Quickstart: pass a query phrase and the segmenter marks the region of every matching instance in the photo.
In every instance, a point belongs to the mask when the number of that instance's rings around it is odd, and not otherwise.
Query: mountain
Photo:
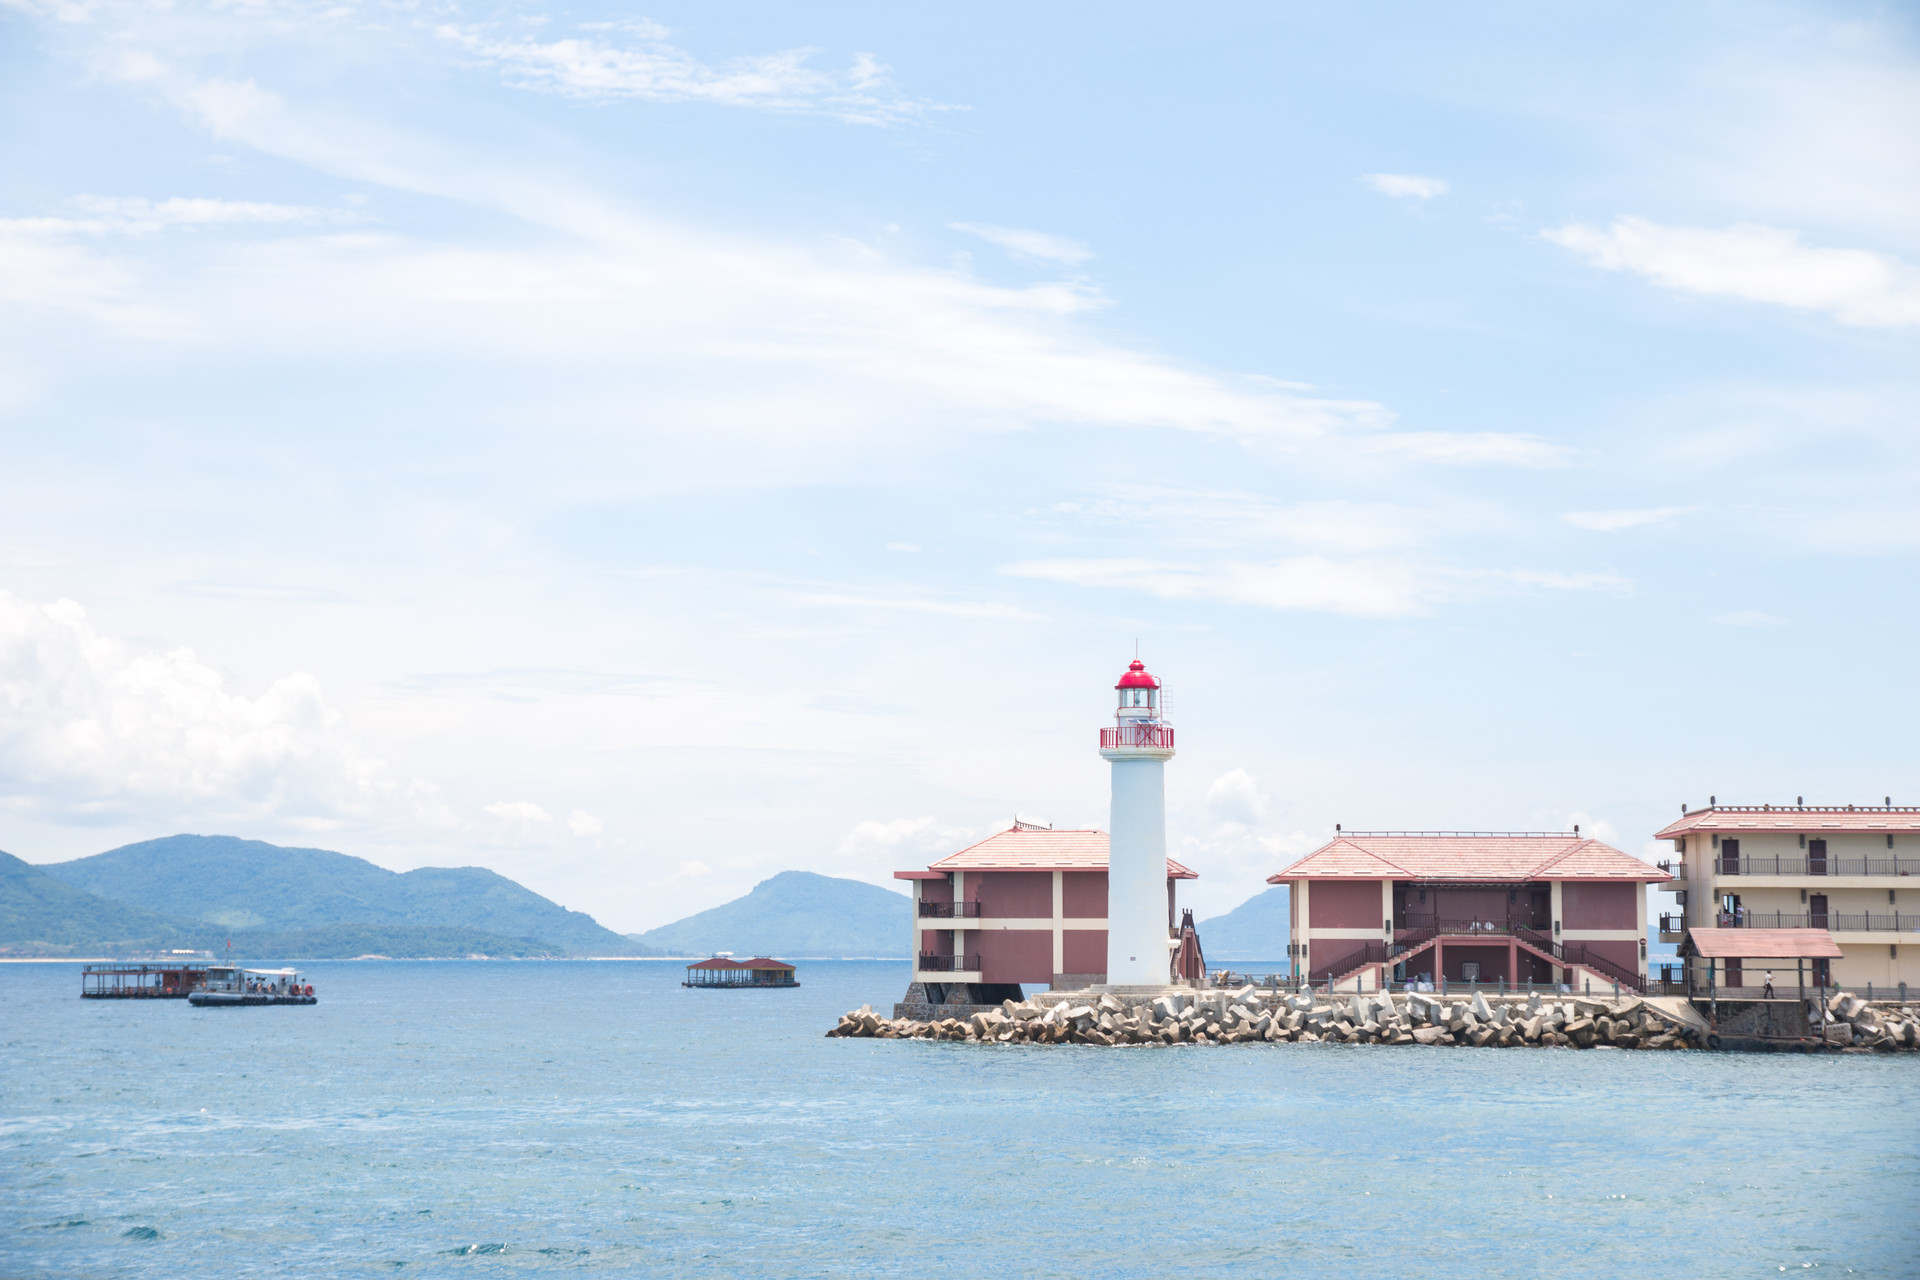
[[[180,922],[138,907],[106,899],[46,874],[43,870],[6,853],[0,853],[0,954],[50,955],[153,950],[164,947],[189,945],[191,930]]]
[[[376,956],[394,959],[484,957],[489,958],[550,958],[565,955],[563,949],[536,939],[511,938],[458,926],[340,924],[300,930],[253,930],[231,933],[233,958],[246,961],[331,959]],[[224,955],[225,936],[206,945],[217,955]]]
[[[1203,952],[1209,964],[1217,960],[1278,960],[1285,957],[1289,934],[1289,888],[1283,885],[1269,887],[1223,915],[1196,922]]]
[[[320,849],[283,847],[227,836],[176,835],[38,869],[51,878],[103,898],[229,931],[283,933],[339,926],[425,926],[479,931],[499,942],[517,940],[575,954],[636,955],[633,942],[580,912],[568,910],[502,876],[482,868],[424,868],[398,874],[359,858]]]
[[[911,901],[904,895],[863,882],[789,870],[759,883],[746,896],[631,938],[654,954],[705,956],[727,950],[741,956],[770,956],[784,959],[906,957],[911,945]]]

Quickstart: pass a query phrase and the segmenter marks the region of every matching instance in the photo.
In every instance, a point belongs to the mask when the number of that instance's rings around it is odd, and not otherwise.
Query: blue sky
[[[1920,794],[1915,668],[1920,300],[1920,71],[1910,10],[1832,6],[1382,8],[1073,6],[578,6],[5,0],[0,23],[0,848],[43,862],[183,829],[336,847],[393,866],[480,862],[622,929],[662,924],[794,866],[882,881],[1025,814],[1103,825],[1107,789],[1093,739],[1133,645],[1166,681],[1183,752],[1169,768],[1170,834],[1203,915],[1233,905],[1342,822],[1350,828],[1588,829],[1637,854],[1685,799],[1860,801]]]

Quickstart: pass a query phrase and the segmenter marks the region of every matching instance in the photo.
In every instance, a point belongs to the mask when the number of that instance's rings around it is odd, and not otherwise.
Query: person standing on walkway
[[[1764,972],[1764,983],[1763,998],[1772,1000],[1775,996],[1771,971]]]

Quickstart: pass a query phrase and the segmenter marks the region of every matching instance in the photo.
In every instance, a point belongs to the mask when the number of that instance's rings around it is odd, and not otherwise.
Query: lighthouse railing
[[[1174,729],[1168,725],[1129,724],[1101,730],[1100,735],[1100,748],[1108,749],[1133,747],[1170,750],[1174,748]]]

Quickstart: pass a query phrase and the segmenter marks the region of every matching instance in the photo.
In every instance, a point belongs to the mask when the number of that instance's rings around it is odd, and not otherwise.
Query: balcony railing
[[[1830,854],[1824,857],[1747,855],[1727,856],[1715,854],[1712,860],[1713,869],[1721,876],[1745,875],[1808,876],[1905,876],[1920,875],[1920,858],[1888,856],[1841,856]]]
[[[977,972],[981,970],[981,957],[977,955],[937,955],[929,953],[920,953],[918,960],[918,970],[929,972]]]
[[[957,903],[947,903],[923,901],[918,904],[918,917],[923,918],[981,918],[981,904],[976,901],[965,901]]]
[[[1858,913],[1830,911],[1822,913],[1802,913],[1753,911],[1744,909],[1736,913],[1720,912],[1717,925],[1722,928],[1820,928],[1835,932],[1920,932],[1920,916],[1913,913]]]
[[[1407,913],[1400,917],[1397,925],[1399,929],[1412,930],[1449,936],[1483,934],[1510,935],[1531,926],[1527,923],[1509,918],[1504,920],[1476,920],[1464,918],[1444,918],[1433,915]]]
[[[1172,727],[1162,725],[1131,724],[1100,730],[1100,749],[1128,748],[1174,749],[1174,731]]]

